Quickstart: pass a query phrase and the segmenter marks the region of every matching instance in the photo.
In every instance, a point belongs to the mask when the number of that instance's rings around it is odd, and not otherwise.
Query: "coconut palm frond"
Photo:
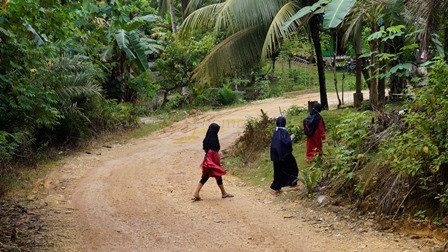
[[[200,84],[204,85],[216,83],[220,77],[231,74],[240,73],[251,68],[255,64],[260,62],[261,49],[265,35],[262,28],[258,26],[242,30],[230,36],[213,48],[206,58],[199,64],[195,70],[192,78],[196,80]]]
[[[437,13],[445,13],[448,9],[448,0],[408,0],[406,5],[415,18],[415,25],[422,30],[419,37],[420,41],[420,47],[422,50],[426,50],[431,39],[431,34],[433,34],[437,26],[435,18]]]
[[[272,0],[246,0],[242,1],[238,0],[228,0],[225,1],[222,9],[217,16],[215,27],[215,32],[225,31],[229,35],[248,28],[256,26],[263,26],[267,29],[278,12],[287,1],[279,0],[274,1]]]
[[[277,14],[274,18],[270,26],[265,39],[261,55],[262,59],[266,58],[267,56],[272,54],[276,49],[279,45],[281,43],[282,39],[290,36],[292,30],[288,29],[288,30],[283,29],[284,22],[288,20],[296,13],[297,5],[293,2],[289,2],[281,8]]]
[[[62,98],[64,98],[61,100],[72,100],[73,98],[80,97],[100,97],[101,95],[102,90],[100,86],[94,83],[88,82],[90,83],[79,83],[82,85],[73,85],[67,86],[59,90],[57,90],[58,95]]]
[[[191,13],[184,21],[181,26],[180,31],[180,36],[185,36],[191,34],[193,31],[198,30],[210,28],[214,26],[218,13],[220,13],[224,6],[224,3],[217,3],[219,4],[214,4],[203,7]]]
[[[193,12],[203,7],[208,3],[211,1],[203,0],[190,0],[186,9],[186,14],[187,16]],[[226,0],[214,0],[213,3],[221,3],[225,1]]]

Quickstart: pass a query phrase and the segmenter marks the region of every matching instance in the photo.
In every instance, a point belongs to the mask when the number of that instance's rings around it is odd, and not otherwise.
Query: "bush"
[[[167,107],[165,108],[171,109],[171,110],[180,108],[187,103],[185,97],[178,93],[176,93],[168,97],[168,101],[165,106]]]
[[[243,135],[239,138],[233,148],[234,156],[238,156],[242,157],[244,163],[252,162],[257,158],[259,154],[265,150],[270,144],[272,135],[272,132],[275,127],[275,119],[269,118],[265,112],[261,111],[262,115],[258,118],[253,118],[247,121]]]
[[[197,38],[193,37],[188,39],[174,39],[166,48],[162,55],[155,63],[156,69],[158,70],[161,77],[160,84],[161,88],[170,89],[177,87],[192,86],[191,79],[193,71],[196,67],[208,53],[210,49],[214,46],[215,40],[212,35],[204,35]]]
[[[238,102],[239,100],[239,94],[235,91],[233,91],[233,90],[229,84],[225,84],[223,87],[218,90],[218,100],[221,105],[230,105]]]
[[[395,134],[386,141],[381,147],[381,151],[387,158],[389,165],[396,171],[416,179],[423,195],[431,200],[435,199],[439,201],[440,205],[445,211],[448,210],[447,197],[448,199],[448,140],[446,136],[448,135],[448,126],[446,122],[448,121],[448,65],[444,62],[438,62],[430,75],[430,85],[417,92],[415,100],[407,104],[408,110],[403,119],[405,123],[404,127],[395,126]]]
[[[119,105],[114,101],[104,99],[100,85],[103,80],[103,72],[94,64],[84,57],[76,56],[49,59],[42,63],[37,64],[27,72],[23,69],[10,73],[6,82],[0,83],[0,111],[3,115],[0,119],[0,160],[10,160],[21,151],[23,157],[27,157],[34,151],[50,143],[58,143],[70,140],[74,143],[81,139],[85,139],[105,130],[132,125],[136,120],[132,113],[132,106],[126,105]]]

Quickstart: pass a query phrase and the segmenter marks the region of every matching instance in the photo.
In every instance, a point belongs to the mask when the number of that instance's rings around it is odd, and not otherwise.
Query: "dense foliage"
[[[137,121],[131,105],[117,101],[132,101],[138,99],[133,93],[154,93],[148,80],[142,81],[141,73],[147,72],[149,58],[155,56],[162,48],[162,41],[157,42],[152,34],[159,18],[152,14],[157,12],[145,1],[135,1],[131,4],[124,4],[119,1],[112,3],[90,1],[76,2],[14,0],[4,2],[0,17],[0,52],[2,56],[0,63],[0,161],[2,165],[11,159],[30,158],[35,151],[47,146],[67,143],[71,145],[104,131],[131,126]],[[116,93],[117,86],[122,92]]]

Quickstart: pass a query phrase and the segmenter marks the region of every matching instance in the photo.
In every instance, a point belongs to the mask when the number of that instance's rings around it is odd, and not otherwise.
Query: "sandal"
[[[202,199],[202,198],[194,196],[191,200],[194,202],[201,201]]]
[[[234,197],[234,195],[227,193],[224,195],[222,195],[223,200],[225,198],[230,198]]]

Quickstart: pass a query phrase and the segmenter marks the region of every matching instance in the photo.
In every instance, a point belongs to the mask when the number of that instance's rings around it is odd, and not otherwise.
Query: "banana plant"
[[[158,54],[165,48],[160,41],[150,38],[150,36],[144,33],[140,28],[145,25],[154,23],[160,20],[160,17],[153,15],[145,15],[147,16],[136,17],[127,23],[123,24],[119,23],[118,27],[112,26],[109,36],[111,41],[109,48],[105,50],[101,57],[102,61],[110,61],[118,63],[112,71],[111,81],[110,85],[117,85],[118,82],[120,86],[119,88],[110,87],[114,90],[121,90],[111,95],[114,98],[125,100],[129,98],[127,94],[129,80],[133,74],[140,74],[149,71],[148,56],[152,54]]]

